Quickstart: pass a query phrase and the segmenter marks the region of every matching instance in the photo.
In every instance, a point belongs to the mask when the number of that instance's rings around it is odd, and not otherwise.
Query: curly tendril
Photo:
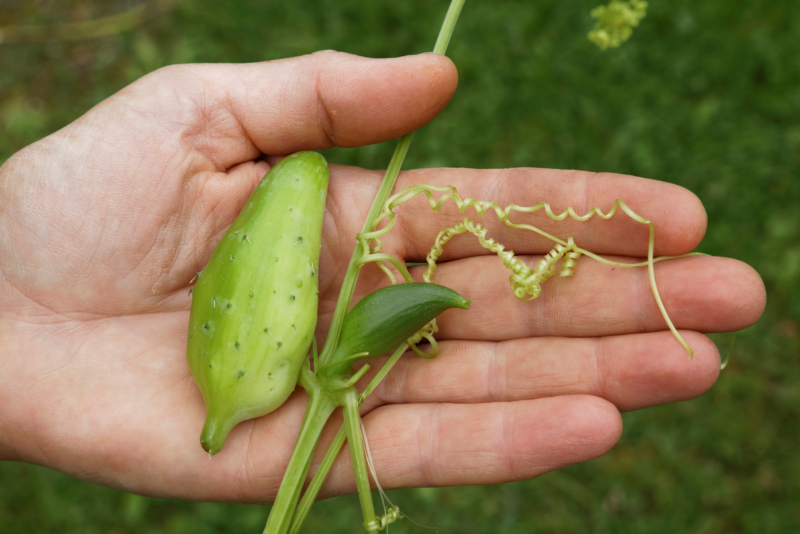
[[[529,267],[501,244],[490,238],[486,238],[487,229],[483,225],[474,223],[471,219],[465,218],[462,222],[444,230],[439,233],[427,258],[428,267],[423,275],[423,280],[429,283],[436,268],[436,261],[443,252],[443,246],[454,236],[463,233],[468,232],[476,236],[482,246],[498,255],[503,261],[504,266],[511,271],[510,281],[514,295],[520,300],[524,301],[533,300],[541,294],[541,284],[555,274],[556,268],[555,264],[566,255],[567,259],[562,266],[560,276],[570,276],[574,274],[575,265],[580,253],[575,251],[575,246],[571,236],[568,240],[566,246],[559,243],[533,268]]]
[[[438,332],[438,326],[435,318],[427,324],[415,334],[407,340],[410,348],[418,355],[425,358],[431,359],[438,355],[438,344],[433,336],[434,334]],[[424,352],[417,347],[417,345],[424,337],[430,344],[432,349],[431,353]]]
[[[380,215],[376,220],[374,229],[385,219],[387,223],[384,227],[356,235],[362,254],[359,264],[374,262],[396,283],[396,278],[383,262],[390,262],[408,282],[412,278],[404,265],[391,255],[380,253],[383,237],[389,233],[395,224],[397,207],[420,194],[426,197],[432,210],[439,212],[447,201],[452,201],[462,214],[470,207],[480,216],[492,210],[498,219],[510,227],[534,232],[556,243],[555,247],[541,260],[533,268],[529,267],[501,244],[486,236],[486,228],[468,218],[457,224],[444,230],[439,233],[427,258],[428,267],[423,276],[424,282],[429,282],[436,267],[436,260],[442,255],[444,245],[457,234],[470,233],[477,237],[481,245],[499,256],[503,261],[504,266],[511,271],[510,282],[515,297],[524,301],[533,300],[541,294],[541,285],[556,273],[556,264],[562,260],[560,276],[573,276],[577,260],[582,255],[588,256],[603,264],[618,267],[647,267],[652,292],[662,315],[674,337],[691,356],[693,351],[674,326],[663,304],[655,281],[654,264],[658,261],[705,254],[697,253],[654,258],[655,227],[653,223],[637,214],[627,206],[623,200],[617,199],[611,209],[604,213],[599,207],[593,207],[586,214],[578,215],[571,206],[557,215],[548,203],[544,202],[528,207],[512,204],[503,208],[496,203],[469,198],[462,199],[453,186],[441,187],[420,184],[409,187],[388,198]],[[596,216],[608,220],[620,210],[633,220],[649,227],[647,262],[626,263],[609,260],[577,246],[571,237],[565,241],[529,224],[517,223],[510,220],[511,213],[533,213],[541,210],[551,219],[559,221],[569,218],[582,222]],[[414,346],[423,338],[433,342],[434,354],[420,354],[429,357],[435,356],[438,350],[431,336],[437,331],[435,319],[409,340],[409,344],[417,354],[422,353]],[[437,200],[434,193],[441,193]]]
[[[362,523],[362,527],[366,532],[371,533],[378,532],[386,528],[389,524],[393,523],[404,516],[400,512],[398,507],[387,508],[386,513],[371,521]]]

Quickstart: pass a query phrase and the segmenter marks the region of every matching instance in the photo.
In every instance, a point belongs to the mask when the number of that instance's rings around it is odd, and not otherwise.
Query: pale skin
[[[392,59],[365,59],[331,51],[298,58],[248,65],[192,65],[164,68],[125,88],[65,128],[17,153],[0,171],[0,458],[44,465],[90,481],[146,495],[203,500],[270,502],[277,492],[307,402],[300,388],[278,412],[237,426],[221,453],[210,460],[198,443],[205,407],[185,361],[190,282],[277,155],[339,146],[352,147],[394,139],[427,123],[443,109],[455,91],[458,74],[449,59],[431,54]],[[383,488],[497,483],[528,478],[605,454],[622,432],[620,412],[694,398],[712,386],[719,373],[720,355],[703,332],[733,331],[752,325],[763,312],[766,297],[762,281],[750,266],[727,258],[695,257],[658,263],[655,271],[665,305],[695,354],[692,360],[670,334],[652,296],[645,269],[613,269],[582,257],[573,278],[547,281],[540,299],[523,304],[513,297],[502,264],[466,235],[452,240],[434,279],[473,300],[470,311],[453,310],[440,317],[441,354],[432,362],[407,354],[366,402],[362,412],[377,472]],[[545,200],[558,211],[570,205],[582,214],[595,205],[607,210],[618,197],[656,225],[656,255],[676,255],[692,251],[706,231],[706,216],[700,201],[689,191],[667,183],[621,175],[538,169],[479,170],[426,169],[401,173],[397,189],[416,183],[457,186],[461,195],[527,206]],[[320,269],[320,311],[317,338],[322,343],[354,243],[383,173],[332,165]],[[555,235],[572,236],[581,247],[626,262],[646,255],[647,229],[620,216],[610,221],[556,222],[535,216],[530,219]],[[438,214],[416,199],[398,209],[398,227],[384,240],[385,250],[407,261],[422,261],[438,231],[464,218],[450,208]],[[485,218],[489,234],[532,263],[553,244]],[[321,494],[326,497],[356,490],[345,450]],[[365,268],[354,299],[388,282],[374,266]],[[322,439],[327,446],[342,419],[333,417]]]

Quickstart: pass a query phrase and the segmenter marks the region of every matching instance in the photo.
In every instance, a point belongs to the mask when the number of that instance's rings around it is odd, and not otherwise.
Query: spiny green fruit
[[[233,427],[240,422],[267,414],[280,406],[294,390],[301,366],[306,360],[317,320],[318,290],[318,267],[321,244],[321,232],[329,175],[326,160],[316,152],[300,152],[287,157],[273,167],[256,188],[244,208],[223,237],[194,287],[188,337],[187,358],[191,372],[204,397],[207,414],[201,437],[201,446],[212,455],[220,451]]]
[[[380,356],[394,349],[447,309],[454,308],[468,309],[470,302],[454,291],[446,287],[430,283],[404,283],[386,287],[369,294],[360,301],[348,312],[343,322],[338,346],[329,363],[321,371],[322,376],[340,378],[356,360],[349,357],[362,353],[369,353],[363,358]]]

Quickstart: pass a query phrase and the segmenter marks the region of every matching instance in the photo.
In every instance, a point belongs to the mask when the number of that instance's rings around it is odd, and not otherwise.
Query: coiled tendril
[[[371,521],[362,523],[364,530],[369,533],[378,532],[382,530],[392,523],[403,517],[396,505],[387,509],[385,514],[382,515]]]
[[[454,236],[463,233],[468,232],[476,236],[482,246],[498,255],[503,261],[504,266],[513,272],[509,279],[514,295],[519,299],[525,301],[537,298],[541,292],[541,284],[555,274],[556,268],[555,264],[566,255],[567,257],[561,269],[560,276],[570,276],[574,274],[575,265],[580,253],[575,251],[575,247],[572,237],[568,238],[566,246],[559,243],[532,268],[529,267],[501,244],[490,238],[486,238],[487,229],[479,223],[474,223],[470,218],[466,218],[461,222],[444,230],[439,233],[427,258],[428,267],[423,275],[423,281],[430,283],[432,275],[436,268],[436,261],[443,252],[443,246]]]
[[[653,263],[664,260],[704,254],[692,253],[676,256],[665,256],[654,258],[655,225],[637,214],[627,206],[623,200],[617,199],[611,209],[606,213],[596,206],[583,215],[577,214],[571,206],[556,215],[548,203],[544,202],[528,207],[512,204],[503,208],[496,203],[469,198],[462,199],[453,186],[441,187],[419,184],[409,187],[388,198],[383,211],[376,220],[374,229],[384,220],[388,221],[384,227],[357,235],[358,245],[362,251],[359,265],[374,262],[387,274],[394,285],[397,281],[393,273],[383,262],[388,262],[399,271],[406,281],[413,281],[404,264],[389,254],[381,253],[382,239],[393,228],[396,218],[396,208],[420,194],[426,197],[432,210],[439,212],[448,200],[452,201],[462,214],[470,207],[480,216],[492,210],[498,219],[510,227],[534,232],[556,243],[555,247],[541,260],[533,268],[529,267],[501,244],[486,236],[487,230],[484,226],[466,217],[462,222],[440,231],[427,258],[428,267],[423,275],[423,280],[429,283],[436,268],[436,260],[442,255],[444,245],[457,234],[468,233],[475,235],[482,246],[498,255],[503,261],[504,266],[512,272],[509,280],[514,294],[519,299],[525,301],[534,299],[541,294],[541,284],[555,274],[557,263],[563,259],[559,276],[573,276],[577,260],[582,255],[588,256],[603,264],[620,267],[647,267],[652,291],[660,311],[673,335],[691,356],[693,351],[678,332],[665,309],[656,285]],[[605,220],[612,218],[620,210],[633,220],[649,227],[648,253],[646,262],[626,263],[612,261],[577,246],[571,237],[565,241],[529,224],[517,223],[510,220],[511,213],[531,213],[542,211],[551,219],[561,221],[568,217],[577,221],[587,221],[596,215]],[[435,319],[409,340],[409,344],[416,353],[433,358],[438,350],[432,336],[437,330]],[[425,354],[414,346],[423,338],[432,342],[433,354]],[[437,199],[434,193],[442,193]]]

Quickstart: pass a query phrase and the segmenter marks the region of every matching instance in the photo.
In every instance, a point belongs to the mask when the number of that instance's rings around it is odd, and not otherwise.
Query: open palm
[[[442,110],[456,88],[456,71],[448,59],[430,54],[379,61],[326,51],[299,58],[251,65],[193,65],[169,67],[143,78],[101,104],[73,124],[16,154],[0,170],[0,458],[34,462],[92,481],[144,494],[194,499],[266,502],[275,496],[306,406],[300,389],[275,413],[237,426],[221,453],[210,460],[198,443],[205,405],[185,362],[190,283],[277,154],[335,146],[358,146],[392,139],[422,126]],[[613,269],[582,258],[574,278],[548,281],[539,300],[522,304],[512,296],[502,264],[466,236],[452,241],[435,279],[474,301],[469,311],[450,311],[440,318],[441,355],[431,362],[407,354],[363,408],[375,467],[385,487],[495,483],[526,478],[604,454],[622,432],[619,412],[695,397],[713,385],[720,359],[713,344],[699,332],[736,330],[752,324],[764,310],[764,288],[756,272],[738,261],[697,256],[658,264],[657,275],[664,302],[696,353],[692,361],[666,330],[643,269]],[[397,187],[420,183],[457,186],[461,195],[527,206],[546,200],[559,210],[571,204],[580,214],[595,205],[608,210],[617,197],[657,224],[657,254],[684,254],[698,244],[705,230],[705,212],[694,195],[676,186],[633,177],[533,169],[486,170],[430,169],[402,173]],[[318,340],[323,341],[347,263],[382,173],[332,165],[321,260]],[[647,230],[621,215],[610,221],[554,222],[533,215],[528,220],[591,251],[617,257],[641,257],[646,250]],[[452,208],[434,214],[420,198],[399,208],[398,227],[385,241],[385,250],[409,262],[422,260],[439,230],[464,218]],[[531,234],[509,229],[486,216],[491,235],[532,263],[553,245]],[[323,493],[331,495],[355,490],[346,452],[334,469]],[[365,268],[355,299],[387,283],[378,270]],[[338,422],[334,417],[322,440],[329,442]]]

